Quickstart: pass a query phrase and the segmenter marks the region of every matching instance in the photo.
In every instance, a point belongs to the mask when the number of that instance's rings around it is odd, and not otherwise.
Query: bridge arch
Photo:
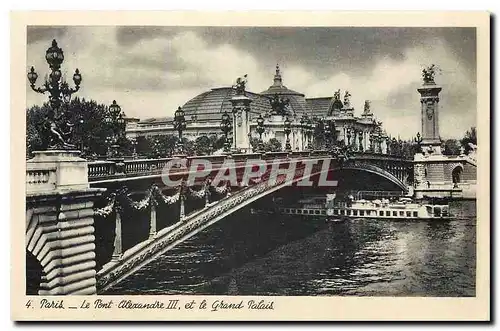
[[[356,162],[351,162],[353,163],[348,163],[341,168],[333,169],[334,170],[345,169],[361,171],[370,173],[375,174],[391,182],[399,187],[403,192],[408,192],[408,186],[400,179],[394,175],[390,172],[384,169],[372,164]]]

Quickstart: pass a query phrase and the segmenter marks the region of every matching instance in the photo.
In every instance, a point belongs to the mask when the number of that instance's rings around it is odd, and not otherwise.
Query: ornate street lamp
[[[326,124],[325,122],[323,127],[324,131],[324,137],[325,137],[324,141],[324,145],[325,149],[329,149],[331,142],[331,129],[329,123],[329,121],[326,121]]]
[[[174,128],[178,133],[178,137],[177,152],[181,154],[183,151],[182,134],[186,127],[185,113],[184,112],[181,107],[178,107],[174,114]]]
[[[325,130],[325,134],[327,139],[328,145],[327,147],[331,148],[332,146],[336,146],[337,142],[337,137],[335,120],[330,119],[326,121]]]
[[[323,120],[324,119],[318,119],[315,125],[313,130],[317,133],[316,138],[318,137],[322,137],[321,141],[319,142],[322,144],[316,144],[317,147],[321,149],[322,147],[326,145],[326,139],[325,126]]]
[[[225,110],[222,116],[220,127],[225,136],[224,147],[224,152],[229,153],[231,144],[230,144],[228,136],[229,134],[232,130],[232,122],[231,118],[227,112]]]
[[[291,123],[287,116],[285,119],[284,124],[284,132],[286,136],[285,149],[285,151],[290,152],[292,151],[292,148],[290,142],[289,136],[291,132]]]
[[[79,90],[82,79],[82,76],[77,68],[72,78],[76,87],[72,88],[64,81],[61,81],[62,74],[60,69],[64,59],[64,54],[62,49],[58,47],[56,40],[54,39],[51,46],[47,49],[45,57],[51,71],[49,79],[45,81],[41,87],[34,87],[38,77],[33,65],[27,75],[31,87],[33,91],[43,94],[49,92],[49,99],[50,109],[47,115],[48,124],[48,130],[43,134],[44,144],[50,149],[72,149],[76,147],[69,142],[73,124],[68,122],[68,116],[61,107],[63,101],[69,102],[71,95]]]
[[[423,140],[420,133],[418,131],[417,134],[415,138],[414,137],[414,141],[417,143],[418,147],[418,153],[421,153],[422,151],[421,144]]]
[[[160,156],[160,142],[158,138],[155,138],[154,142],[153,143],[153,149],[155,156],[155,157],[159,158]]]
[[[79,138],[80,147],[80,151],[81,151],[83,155],[84,151],[84,137],[84,123],[85,123],[84,119],[80,116],[77,121],[77,125],[76,125]]]
[[[135,159],[137,158],[137,154],[136,150],[138,143],[136,138],[135,137],[133,138],[129,138],[129,141],[133,149],[132,156],[133,159]]]
[[[114,142],[114,141],[113,137],[109,136],[108,135],[105,139],[105,143],[107,147],[107,156],[110,157],[112,156],[111,146]]]
[[[264,150],[264,146],[262,136],[265,130],[264,124],[264,120],[261,114],[259,114],[259,116],[257,119],[257,126],[256,130],[259,135],[259,150],[262,151]]]
[[[125,127],[125,118],[120,106],[117,104],[116,100],[113,100],[112,104],[108,107],[108,111],[104,119],[106,124],[111,128],[112,136],[111,149],[112,151],[111,156],[116,157],[119,153],[119,149],[120,145],[118,143],[119,139],[123,135]]]

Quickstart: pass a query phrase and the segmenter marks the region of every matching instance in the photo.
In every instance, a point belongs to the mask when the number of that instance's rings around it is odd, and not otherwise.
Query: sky
[[[27,28],[27,71],[33,65],[39,74],[38,86],[49,71],[44,55],[53,38],[57,40],[65,55],[62,71],[67,80],[71,83],[74,70],[78,68],[84,78],[78,96],[108,104],[116,99],[127,116],[141,118],[173,116],[174,111],[195,96],[214,87],[231,86],[238,77],[248,74],[247,90],[258,93],[267,89],[272,84],[276,63],[280,64],[284,86],[305,94],[307,98],[330,96],[337,90],[349,90],[356,115],[362,114],[364,100],[370,100],[374,113],[389,134],[406,139],[413,137],[420,128],[420,104],[417,89],[421,84],[421,69],[431,64],[438,64],[440,71],[435,81],[443,87],[440,97],[440,134],[443,139],[462,137],[466,130],[476,125],[476,32],[474,28],[424,28],[296,27],[202,27],[80,26],[62,27],[39,26]],[[45,102],[48,97],[32,92],[27,83],[27,107]]]

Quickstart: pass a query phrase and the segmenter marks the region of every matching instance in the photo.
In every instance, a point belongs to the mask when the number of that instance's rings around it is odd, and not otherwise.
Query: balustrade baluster
[[[121,216],[118,210],[117,209],[115,216],[115,232],[114,249],[111,261],[118,261],[121,259],[122,255],[122,231]]]

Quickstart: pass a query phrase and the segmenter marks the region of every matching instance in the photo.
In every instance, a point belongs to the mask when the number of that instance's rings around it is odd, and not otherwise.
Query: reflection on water
[[[457,220],[451,222],[356,220],[339,223],[327,223],[323,220],[297,217],[251,215],[246,210],[224,220],[170,251],[111,289],[106,294],[175,294],[284,295],[351,295],[404,296],[475,296],[475,219]]]

